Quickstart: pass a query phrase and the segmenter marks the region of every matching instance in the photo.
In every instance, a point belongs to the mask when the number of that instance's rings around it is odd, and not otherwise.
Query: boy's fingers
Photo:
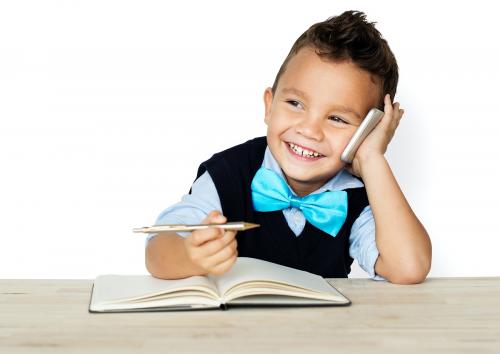
[[[389,94],[387,94],[385,100],[385,106],[384,110],[385,112],[388,116],[392,116],[394,109],[394,104],[391,99]]]
[[[208,264],[210,264],[212,268],[213,267],[223,262],[234,255],[237,252],[236,241],[235,239],[234,243],[228,245],[214,254],[206,258]]]
[[[398,102],[394,104],[393,122],[394,130],[398,126],[401,119],[404,113],[404,110],[400,108],[400,103]]]
[[[392,115],[392,106],[390,100],[390,95],[388,94],[387,93],[384,97],[384,114],[381,120],[378,125],[380,125],[382,127],[387,127],[390,122],[390,118]]]
[[[203,254],[208,257],[216,254],[233,243],[234,241],[236,244],[235,234],[236,236],[236,231],[226,231],[222,237],[208,241],[206,244],[202,245],[203,249]]]
[[[212,228],[208,228],[208,229],[201,230],[197,230],[192,233],[189,238],[192,244],[196,246],[200,246],[206,242],[220,237],[223,233],[223,229]]]
[[[193,245],[199,246],[208,241],[214,239],[221,237],[224,233],[224,229],[212,228],[197,230],[191,234],[190,240]],[[219,210],[215,210],[210,212],[207,216],[202,222],[202,224],[212,224],[210,223],[218,224],[225,223],[226,219]]]
[[[228,271],[236,261],[237,257],[237,254],[222,263],[218,265],[214,268],[212,269],[211,274],[217,275],[221,275]]]
[[[238,255],[237,251],[235,251],[228,257],[221,258],[217,259],[214,259],[214,265],[211,269],[211,273],[214,274],[222,274],[232,266],[232,265],[236,260]]]
[[[236,252],[237,248],[237,242],[235,238],[232,238],[227,245],[219,249],[218,251],[211,255],[205,255],[203,256],[207,258],[207,263],[212,264],[210,265],[215,266],[220,263],[221,263],[230,257]]]
[[[383,123],[387,128],[392,130],[396,129],[403,114],[404,110],[400,109],[400,103],[398,102],[391,103],[390,95],[388,93],[384,98],[385,105],[384,112]]]
[[[393,106],[391,102],[391,99],[389,94],[386,94],[385,98],[384,99],[385,107],[385,111],[392,111]]]

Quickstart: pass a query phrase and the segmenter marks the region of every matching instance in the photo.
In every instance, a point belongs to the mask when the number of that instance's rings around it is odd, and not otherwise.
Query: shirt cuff
[[[369,274],[369,275],[371,279],[378,281],[387,281],[387,279],[375,273],[375,264],[378,258],[379,254],[378,250],[377,252],[371,252],[368,254],[367,265],[367,269],[364,270]]]

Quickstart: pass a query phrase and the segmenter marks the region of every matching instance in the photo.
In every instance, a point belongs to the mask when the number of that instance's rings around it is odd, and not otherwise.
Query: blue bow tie
[[[347,216],[347,192],[343,191],[327,191],[322,193],[309,195],[304,197],[300,197],[293,195],[285,180],[279,175],[271,170],[261,167],[257,172],[253,179],[251,184],[253,205],[256,211],[266,212],[280,210],[292,207],[300,209],[308,221],[317,228],[335,237],[344,223]]]

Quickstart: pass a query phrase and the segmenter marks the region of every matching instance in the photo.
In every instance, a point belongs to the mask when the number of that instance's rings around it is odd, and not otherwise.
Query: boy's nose
[[[302,135],[315,140],[320,140],[323,138],[322,121],[321,119],[313,117],[308,117],[299,122],[296,126],[296,131]]]

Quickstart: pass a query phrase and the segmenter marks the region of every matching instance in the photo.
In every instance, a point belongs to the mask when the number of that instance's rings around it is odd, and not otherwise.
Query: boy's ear
[[[272,88],[270,87],[269,87],[265,89],[264,96],[265,114],[265,118],[264,120],[266,124],[267,125],[269,121],[271,113],[272,102],[273,100]]]

